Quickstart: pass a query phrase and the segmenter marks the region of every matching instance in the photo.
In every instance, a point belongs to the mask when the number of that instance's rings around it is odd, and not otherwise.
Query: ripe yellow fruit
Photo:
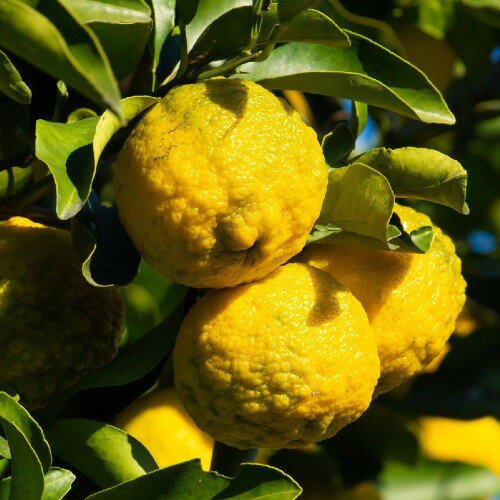
[[[327,274],[304,264],[289,264],[278,268],[262,280],[230,289],[210,291],[191,308],[181,327],[174,350],[174,378],[180,399],[199,427],[215,439],[238,448],[291,448],[304,446],[332,436],[344,426],[358,418],[369,406],[379,374],[379,364],[374,337],[361,304],[341,285]]]
[[[98,367],[111,359],[116,353],[116,348],[123,329],[123,307],[118,291],[113,288],[100,288],[92,286],[85,281],[81,271],[81,265],[72,246],[70,234],[65,231],[45,226],[20,217],[13,217],[0,226],[0,349],[1,355],[0,386],[12,387],[20,396],[20,402],[31,410],[43,406],[55,396],[66,390],[87,372]]]
[[[402,253],[336,244],[316,244],[308,246],[297,259],[329,273],[347,287],[362,304],[374,329],[381,363],[381,377],[376,390],[377,394],[388,391],[410,377],[418,373],[442,351],[454,328],[455,321],[465,301],[465,282],[461,274],[461,263],[455,252],[452,240],[434,226],[435,238],[430,250],[425,254]],[[405,206],[396,206],[395,210],[407,231],[433,224],[428,217]]]
[[[425,417],[420,420],[420,440],[424,453],[432,459],[444,461],[458,461],[474,465],[482,466],[500,475],[500,422],[492,417],[488,417],[467,421],[433,417]]]
[[[174,388],[168,388],[151,392],[137,399],[116,417],[115,425],[140,441],[150,452],[160,468],[169,466],[195,458],[200,458],[204,469],[209,471],[213,445],[213,440],[198,428],[181,404]]]
[[[244,80],[217,78],[198,83],[176,87],[146,114],[136,127],[120,152],[115,167],[114,187],[121,220],[137,248],[151,266],[170,279],[191,286],[203,288],[222,288],[262,278],[301,250],[319,213],[326,190],[327,174],[325,161],[314,131],[303,123],[295,110],[259,85]]]

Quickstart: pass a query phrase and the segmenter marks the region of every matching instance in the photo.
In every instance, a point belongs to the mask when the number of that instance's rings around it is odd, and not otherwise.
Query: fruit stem
[[[259,450],[256,448],[244,450],[237,449],[220,442],[215,441],[213,449],[212,460],[210,469],[228,477],[234,477],[238,474],[241,463],[252,463],[255,459]]]

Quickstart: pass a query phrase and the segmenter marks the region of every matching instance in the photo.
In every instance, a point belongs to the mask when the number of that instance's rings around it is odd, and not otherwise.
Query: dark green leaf
[[[87,500],[116,500],[126,498],[170,498],[178,500],[186,500],[195,498],[199,500],[233,499],[244,500],[293,500],[300,495],[301,489],[292,479],[277,469],[267,466],[252,464],[242,464],[239,475],[232,480],[213,472],[205,472],[201,469],[200,460],[196,459],[153,472],[128,482],[90,496]]]
[[[197,11],[200,0],[182,0],[176,2],[179,14],[180,19],[184,24],[188,24],[191,22]],[[203,2],[203,0],[200,1]]]
[[[102,488],[108,488],[124,482],[130,481],[158,468],[153,458],[144,446],[134,438],[123,431],[107,424],[91,420],[76,418],[56,420],[46,431],[48,439],[55,454],[66,462],[80,471]]]
[[[81,390],[97,387],[106,387],[124,385],[139,379],[148,373],[156,366],[171,352],[181,323],[183,319],[183,302],[181,302],[168,318],[154,328],[135,343],[120,350],[119,354],[110,362],[93,372],[85,376],[73,387],[71,392],[75,393]]]
[[[396,197],[423,199],[451,207],[461,213],[467,214],[469,210],[465,202],[465,197],[467,182],[467,173],[457,161],[437,151],[423,148],[406,147],[393,150],[386,148],[376,148],[365,153],[353,160],[370,166],[383,174],[389,181]]]
[[[47,472],[44,478],[44,488],[41,500],[61,500],[70,489],[72,484],[75,479],[75,475],[69,471],[61,468],[54,467]]]
[[[452,124],[455,120],[441,95],[422,72],[398,56],[372,41],[358,34],[347,32],[352,44],[348,47],[328,47],[321,45],[290,43],[275,49],[265,62],[251,62],[240,66],[241,75],[236,76],[257,82],[271,90],[281,90],[290,89],[319,94],[345,98],[388,109],[426,122]]]
[[[12,162],[18,161],[26,155],[29,150],[27,144],[18,135],[16,131],[18,128],[24,132],[28,130],[28,106],[20,104],[0,94],[0,170],[12,165]]]
[[[46,163],[55,179],[57,194],[57,201],[56,208],[59,218],[66,219],[73,217],[82,207],[89,195],[97,164],[104,148],[113,135],[121,128],[121,121],[111,112],[106,110],[101,117],[93,117],[70,123],[59,123],[37,120],[36,129],[36,154],[38,158]],[[157,98],[146,96],[133,96],[122,100],[123,118],[128,121],[158,100]]]
[[[285,22],[290,20],[317,2],[319,0],[278,0],[278,13],[280,22]]]
[[[21,76],[7,56],[3,51],[0,51],[0,91],[12,99],[21,104],[29,104],[31,100],[31,92],[29,88],[22,79]]]
[[[121,115],[119,90],[108,60],[96,36],[87,28],[79,24],[70,12],[63,7],[59,0],[50,2],[37,2],[38,11],[20,0],[4,0],[0,5],[0,45],[58,79],[64,80],[67,84],[103,107],[110,107],[116,114]]]
[[[149,40],[152,64],[151,66],[152,76],[152,90],[155,90],[157,86],[156,78],[156,74],[163,48],[168,36],[171,32],[174,26],[175,20],[175,0],[149,0],[152,7],[154,20],[153,35]]]
[[[417,467],[411,467],[395,462],[388,462],[381,476],[381,489],[384,500],[432,500],[436,499],[457,500],[468,500],[475,498],[487,497],[497,494],[500,490],[500,478],[495,474],[483,468],[459,463],[447,463],[422,460]]]
[[[23,409],[20,410],[15,407],[23,408],[5,393],[0,393],[0,425],[3,429],[5,435],[10,448],[11,462],[11,476],[10,481],[3,479],[0,488],[0,494],[5,495],[5,491],[9,490],[8,500],[40,500],[44,486],[44,477],[41,463],[35,451],[31,445],[28,438],[14,421],[26,424]],[[28,431],[32,430],[29,424],[25,427]]]
[[[224,14],[230,11],[245,6],[252,7],[252,0],[218,0],[214,2],[213,0],[199,0],[198,9],[193,19],[186,27],[186,31],[187,51],[190,52],[198,40],[209,26],[220,17]],[[248,30],[248,35],[247,40],[249,40],[251,26],[250,21],[247,26],[243,26],[243,30]],[[185,3],[186,7],[182,6],[180,10],[184,10],[192,0],[186,2],[178,2],[178,8]]]
[[[71,10],[80,22],[90,27],[97,36],[110,62],[116,78],[120,80],[127,76],[134,69],[143,53],[151,31],[152,23],[149,7],[141,0],[104,0],[89,2],[85,0],[61,0],[65,6]]]
[[[342,122],[335,127],[333,131],[325,136],[322,142],[322,147],[326,162],[330,168],[338,167],[349,155],[355,146],[355,138],[346,123]]]
[[[252,17],[252,8],[248,6],[243,6],[229,11],[220,17],[209,26],[198,40],[192,49],[190,55],[191,64],[198,64],[221,58],[225,55],[243,49],[249,42]],[[305,43],[316,43],[333,47],[350,45],[349,38],[332,20],[325,15],[317,11],[310,9],[302,12],[289,23],[286,30],[279,34],[277,42],[288,42],[295,41]],[[269,10],[262,13],[262,25],[257,42],[256,48],[263,48],[267,42],[275,25],[279,23],[276,4],[271,4]]]
[[[88,282],[97,286],[107,286],[116,284],[122,286],[129,284],[136,276],[141,257],[120,221],[116,207],[109,207],[101,205],[100,201],[96,195],[92,193],[88,201],[79,214],[72,221],[72,231],[73,243],[82,261],[82,272]]]
[[[355,163],[348,166],[332,170],[329,174],[329,182],[321,213],[318,219],[318,224],[339,226],[343,230],[366,236],[371,237],[386,243],[388,235],[388,224],[394,207],[394,196],[389,183],[384,176],[375,170],[363,164]]]
[[[6,458],[0,458],[0,477],[3,477],[10,466],[10,460]]]
[[[52,459],[50,449],[48,444],[39,425],[30,415],[24,407],[17,403],[15,399],[5,393],[0,392],[0,419],[12,423],[23,435],[27,442],[37,455],[43,470],[45,473],[50,468]],[[12,457],[5,455],[2,451],[2,454],[8,458]]]
[[[81,208],[89,195],[95,171],[92,145],[99,117],[94,117],[67,124],[46,121],[39,119],[36,123],[36,156],[41,160],[46,163],[54,178],[57,192],[56,208],[59,219],[68,219],[74,216]]]

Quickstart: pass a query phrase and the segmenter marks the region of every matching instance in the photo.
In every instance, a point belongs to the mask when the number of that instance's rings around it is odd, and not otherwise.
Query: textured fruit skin
[[[146,114],[136,127],[120,152],[115,167],[114,187],[121,220],[134,243],[149,264],[167,277],[183,284],[203,288],[221,288],[255,280],[265,276],[302,249],[312,225],[319,215],[327,184],[326,164],[314,131],[303,123],[295,110],[259,85],[245,80],[217,78],[194,84],[176,87]]]
[[[116,417],[115,425],[140,441],[150,452],[160,468],[169,466],[195,458],[201,458],[203,468],[209,471],[213,445],[213,440],[198,428],[182,406],[174,389],[169,388],[151,392],[137,399]]]
[[[381,362],[381,375],[376,394],[385,392],[400,384],[407,378],[418,373],[442,351],[454,328],[455,321],[465,302],[465,282],[461,274],[461,263],[455,252],[453,241],[434,225],[435,237],[430,250],[425,254],[402,253],[336,244],[316,244],[308,246],[296,259],[329,273],[344,285],[359,299],[366,311],[371,325],[375,332],[378,350]],[[407,231],[433,224],[428,217],[408,207],[396,206],[395,210]]]
[[[489,416],[478,419],[466,421],[434,417],[425,417],[420,419],[420,440],[424,453],[432,459],[444,461],[458,461],[474,465],[482,466],[500,475],[500,456],[498,451],[500,447],[500,422],[494,418]]]
[[[41,407],[48,403],[50,399],[66,390],[87,372],[109,361],[116,354],[116,347],[123,328],[123,307],[118,291],[112,288],[99,288],[89,285],[82,276],[81,265],[73,249],[69,233],[60,229],[50,228],[21,217],[13,217],[0,226],[0,348],[1,358],[0,384],[10,386],[19,393],[21,403],[30,409]]]
[[[191,308],[181,327],[174,350],[174,375],[176,387],[181,401],[200,428],[215,439],[237,448],[292,448],[307,445],[332,436],[340,429],[360,416],[369,405],[379,374],[379,361],[373,334],[362,306],[345,288],[325,273],[303,264],[289,264],[278,268],[262,280],[230,289],[210,291]]]

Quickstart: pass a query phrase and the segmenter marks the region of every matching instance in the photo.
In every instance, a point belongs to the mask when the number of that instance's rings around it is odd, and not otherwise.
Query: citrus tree
[[[485,451],[499,437],[498,322],[490,295],[476,292],[492,269],[498,218],[496,139],[499,135],[495,63],[500,6],[492,0],[350,2],[349,11],[338,0],[0,0],[0,500],[211,498],[417,499],[470,500],[500,492],[499,461]],[[466,202],[467,170],[461,165],[481,165],[472,185],[472,216]],[[476,300],[466,304],[460,254]],[[483,33],[474,45],[464,33],[476,29]],[[455,236],[456,247],[436,223]]]

